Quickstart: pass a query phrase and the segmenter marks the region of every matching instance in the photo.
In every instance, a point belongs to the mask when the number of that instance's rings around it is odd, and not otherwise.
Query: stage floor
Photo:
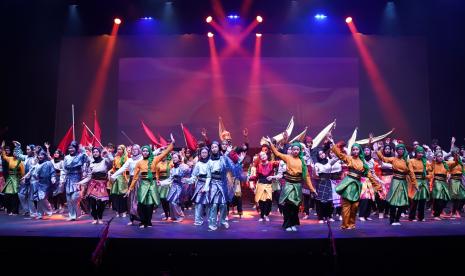
[[[160,220],[160,209],[153,216],[153,228],[140,229],[136,226],[127,226],[128,218],[115,218],[111,224],[109,238],[136,239],[252,239],[323,239],[328,238],[328,224],[318,224],[316,217],[312,215],[310,220],[301,220],[301,225],[298,232],[286,232],[281,229],[282,217],[275,212],[270,216],[271,222],[258,222],[259,214],[251,208],[245,208],[244,217],[240,218],[234,215],[230,215],[230,229],[220,228],[216,231],[208,231],[206,224],[199,226],[193,226],[193,209],[185,212],[186,216],[183,222],[177,223]],[[339,221],[330,223],[335,238],[370,238],[427,237],[450,236],[465,236],[465,218],[452,220],[434,221],[429,215],[426,222],[410,222],[405,219],[401,219],[402,226],[390,226],[387,219],[374,218],[370,221],[365,222],[357,221],[357,228],[353,230],[341,230]],[[0,236],[35,237],[98,238],[105,225],[92,225],[90,217],[86,215],[74,222],[67,222],[66,217],[58,214],[44,220],[35,220],[19,216],[9,216],[2,212],[0,216]],[[113,213],[107,209],[104,217],[104,221],[108,220]]]

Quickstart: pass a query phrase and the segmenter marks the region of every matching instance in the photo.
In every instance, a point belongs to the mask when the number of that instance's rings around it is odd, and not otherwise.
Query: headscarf
[[[199,152],[200,153],[198,157],[198,160],[203,163],[207,163],[210,157],[210,152],[208,148],[209,147],[202,147]],[[207,156],[206,158],[202,158],[201,156],[201,152],[204,150],[208,151],[207,152]]]
[[[324,165],[328,163],[328,161],[329,161],[327,157],[323,158],[320,158],[320,151],[323,152],[324,152],[321,148],[318,152],[317,157],[317,162],[322,164]]]
[[[134,159],[140,156],[141,154],[141,150],[140,145],[136,144],[135,143],[132,147],[131,153],[132,155],[131,157]],[[137,149],[139,153],[136,156],[134,153],[134,149]]]
[[[365,145],[363,148],[363,152],[365,161],[370,161],[372,157],[370,153],[370,155],[366,156],[364,152],[365,149],[369,149],[371,154],[371,151],[372,153],[371,147],[369,145]]]
[[[443,161],[441,162],[447,171],[451,170],[450,169],[446,161],[443,158]],[[439,151],[435,153],[435,157],[441,156],[443,157],[442,151]],[[436,161],[435,161],[436,163],[438,162]]]
[[[147,176],[149,180],[152,180],[153,178],[153,174],[151,168],[152,163],[154,159],[153,151],[152,150],[150,146],[151,145],[146,145],[141,148],[141,151],[143,151],[143,149],[147,149],[149,152],[148,161],[148,165]]]
[[[421,146],[417,146],[416,150],[414,150],[418,153],[423,153],[423,157],[421,158],[423,165],[423,177],[425,177],[427,173],[426,172],[427,161],[425,155],[425,151],[423,147]]]
[[[363,164],[364,172],[363,171],[364,176],[367,176],[369,171],[369,167],[365,160],[365,155],[363,149],[361,145],[357,143],[353,144],[352,148],[355,147],[357,147],[359,150],[359,156],[358,156],[360,160],[361,160]]]
[[[45,156],[44,157],[44,159],[42,160],[38,159],[39,163],[40,164],[46,161],[47,161],[47,153],[42,149],[38,152],[38,156],[41,155]]]
[[[403,156],[401,157],[406,163],[408,166],[408,153],[406,148],[404,144],[397,144],[395,148],[396,150],[396,151],[401,148],[403,148],[404,152],[403,151]]]
[[[63,153],[60,149],[56,149],[56,153],[57,151],[59,156],[58,158],[54,158],[55,163],[56,162],[60,162],[59,161],[63,160],[64,156],[63,157]]]
[[[219,160],[221,155],[221,150],[219,142],[215,141],[213,141],[211,145],[216,144],[219,148],[219,150],[217,154],[213,154],[213,152],[211,152],[210,156],[211,160]]]
[[[96,150],[98,150],[99,154],[99,157],[95,158],[94,159],[93,163],[100,163],[102,160],[101,154],[102,150],[102,148],[97,146],[93,146],[95,147],[92,147],[92,154],[93,156],[93,151]]]
[[[462,157],[460,155],[460,149],[456,147],[454,147],[451,151],[451,153],[459,155],[457,157],[457,161],[460,166],[461,166],[461,170],[463,175],[465,174],[464,166],[463,164]]]
[[[307,168],[306,163],[304,159],[304,152],[301,143],[297,141],[296,141],[291,144],[291,147],[295,147],[294,146],[298,147],[300,151],[299,152],[298,156],[301,161],[302,165],[302,175],[303,179],[305,179],[307,175]]]
[[[76,141],[72,141],[69,146],[68,148],[70,147],[74,147],[75,149],[75,154],[76,156],[79,152],[79,145]]]
[[[123,150],[123,154],[121,155],[120,162],[120,166],[123,166],[127,158],[127,153],[125,145],[122,144],[117,147],[119,148],[120,146]]]

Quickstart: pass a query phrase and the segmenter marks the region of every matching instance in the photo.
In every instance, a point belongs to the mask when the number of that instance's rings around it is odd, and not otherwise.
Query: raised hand
[[[201,130],[201,134],[204,138],[205,137],[207,136],[207,132],[206,128],[202,128]]]
[[[47,142],[45,142],[44,145],[46,149],[49,149],[50,148],[50,144]]]
[[[170,133],[170,137],[172,145],[173,144],[175,144],[175,140],[172,133]]]
[[[247,138],[248,134],[248,128],[244,128],[243,131],[243,136],[246,136]]]
[[[265,140],[270,146],[272,143],[272,141],[270,137],[268,135],[266,138],[265,136]]]

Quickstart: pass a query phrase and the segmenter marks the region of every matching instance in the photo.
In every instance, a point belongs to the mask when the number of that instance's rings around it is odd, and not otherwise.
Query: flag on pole
[[[94,111],[94,135],[92,138],[92,144],[93,146],[97,146],[101,145],[97,141],[102,141],[101,138],[101,129],[98,122],[96,111]]]
[[[80,145],[85,146],[83,147],[88,147],[89,145],[93,145],[93,140],[88,132],[86,127],[83,127],[82,135],[81,136]]]
[[[187,148],[188,148],[193,151],[195,151],[197,148],[197,141],[195,138],[185,126],[181,123],[181,126],[185,140]]]
[[[168,143],[160,134],[159,136],[160,146],[164,147],[168,145]]]
[[[64,154],[65,153],[68,146],[70,145],[73,140],[73,124],[66,133],[65,135],[60,142],[57,148],[61,150]]]
[[[152,143],[158,146],[162,145],[161,144],[157,139],[153,133],[147,126],[143,121],[141,121],[142,127],[143,127],[144,131]]]

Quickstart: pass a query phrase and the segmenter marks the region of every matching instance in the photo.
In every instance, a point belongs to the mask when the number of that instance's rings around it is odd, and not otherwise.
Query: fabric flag
[[[163,147],[167,146],[168,144],[168,143],[161,135],[157,135],[159,136],[159,141],[160,141],[159,145]]]
[[[141,121],[142,126],[144,130],[144,131],[152,143],[158,146],[162,145],[160,143],[155,136],[151,130],[147,127],[143,121]]]
[[[84,126],[83,125],[83,129],[81,137],[80,144],[81,145],[85,147],[92,145],[92,138],[87,130],[88,129]]]
[[[181,123],[181,126],[183,133],[185,139],[186,145],[190,150],[195,151],[197,148],[197,141],[195,138],[185,126]]]
[[[307,129],[309,128],[305,127],[305,129],[295,137],[289,141],[289,143],[293,143],[295,141],[303,142],[306,135]]]
[[[73,126],[71,126],[68,131],[67,131],[65,135],[60,142],[57,148],[61,150],[64,154],[65,153],[67,148],[71,143],[73,139]]]
[[[103,145],[101,138],[101,130],[98,121],[96,111],[94,111],[94,135],[92,138],[92,145],[95,146],[100,146],[99,142],[96,141],[100,141]]]

